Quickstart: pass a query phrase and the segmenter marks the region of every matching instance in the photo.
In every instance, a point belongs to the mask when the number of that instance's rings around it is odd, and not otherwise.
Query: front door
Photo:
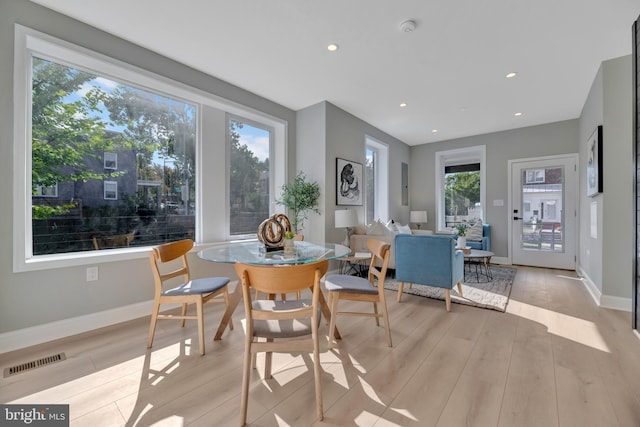
[[[567,155],[536,159],[511,161],[511,212],[510,216],[511,230],[511,252],[513,264],[575,270],[576,262],[576,236],[577,212],[576,208],[578,188],[577,184],[576,155]]]

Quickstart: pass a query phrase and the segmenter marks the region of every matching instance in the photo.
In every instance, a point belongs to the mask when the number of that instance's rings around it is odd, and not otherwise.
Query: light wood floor
[[[630,313],[597,308],[579,279],[571,272],[519,267],[506,314],[457,304],[447,314],[443,302],[405,294],[400,305],[388,296],[394,348],[387,348],[384,327],[376,327],[372,319],[341,317],[337,322],[344,339],[330,353],[323,342],[322,363],[325,422],[315,422],[312,362],[308,355],[275,355],[273,380],[261,381],[261,357],[251,383],[248,423],[255,426],[554,426],[640,426],[640,343],[631,330]],[[176,321],[159,322],[153,350],[146,350],[147,318],[15,352],[0,355],[1,368],[64,351],[68,360],[0,380],[0,401],[4,403],[69,403],[72,426],[238,426],[239,418],[241,371],[244,334],[240,323],[243,313],[241,304],[234,315],[235,331],[226,331],[221,342],[211,341],[221,315],[219,304],[211,304],[206,314],[207,354],[199,357],[195,323],[181,329]],[[327,325],[320,330],[326,340]]]

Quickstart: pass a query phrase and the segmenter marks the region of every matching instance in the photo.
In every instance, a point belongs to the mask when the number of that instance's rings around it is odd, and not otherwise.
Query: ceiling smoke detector
[[[401,23],[400,26],[401,31],[408,33],[414,31],[416,27],[416,22],[413,20],[406,20]]]

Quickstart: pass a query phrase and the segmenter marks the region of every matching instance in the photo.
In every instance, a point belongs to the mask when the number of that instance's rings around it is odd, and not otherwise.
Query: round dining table
[[[316,243],[305,241],[295,241],[293,253],[286,253],[282,250],[269,250],[256,240],[250,242],[231,242],[210,247],[197,252],[198,257],[207,261],[223,263],[238,263],[258,265],[276,265],[309,263],[324,260],[331,260],[350,255],[351,249],[343,245],[331,243]],[[229,303],[224,313],[215,336],[213,340],[220,340],[242,296],[241,284],[237,284],[233,293],[229,297]],[[330,310],[321,291],[320,294],[320,302],[322,313],[328,324],[331,316]],[[340,335],[336,327],[334,337],[340,340]]]

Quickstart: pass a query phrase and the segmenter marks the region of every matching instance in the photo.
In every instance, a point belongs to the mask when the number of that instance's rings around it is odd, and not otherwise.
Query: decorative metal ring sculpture
[[[287,216],[283,214],[275,214],[262,222],[259,227],[257,236],[259,241],[269,247],[279,247],[283,245],[286,232],[291,231],[291,225]]]

